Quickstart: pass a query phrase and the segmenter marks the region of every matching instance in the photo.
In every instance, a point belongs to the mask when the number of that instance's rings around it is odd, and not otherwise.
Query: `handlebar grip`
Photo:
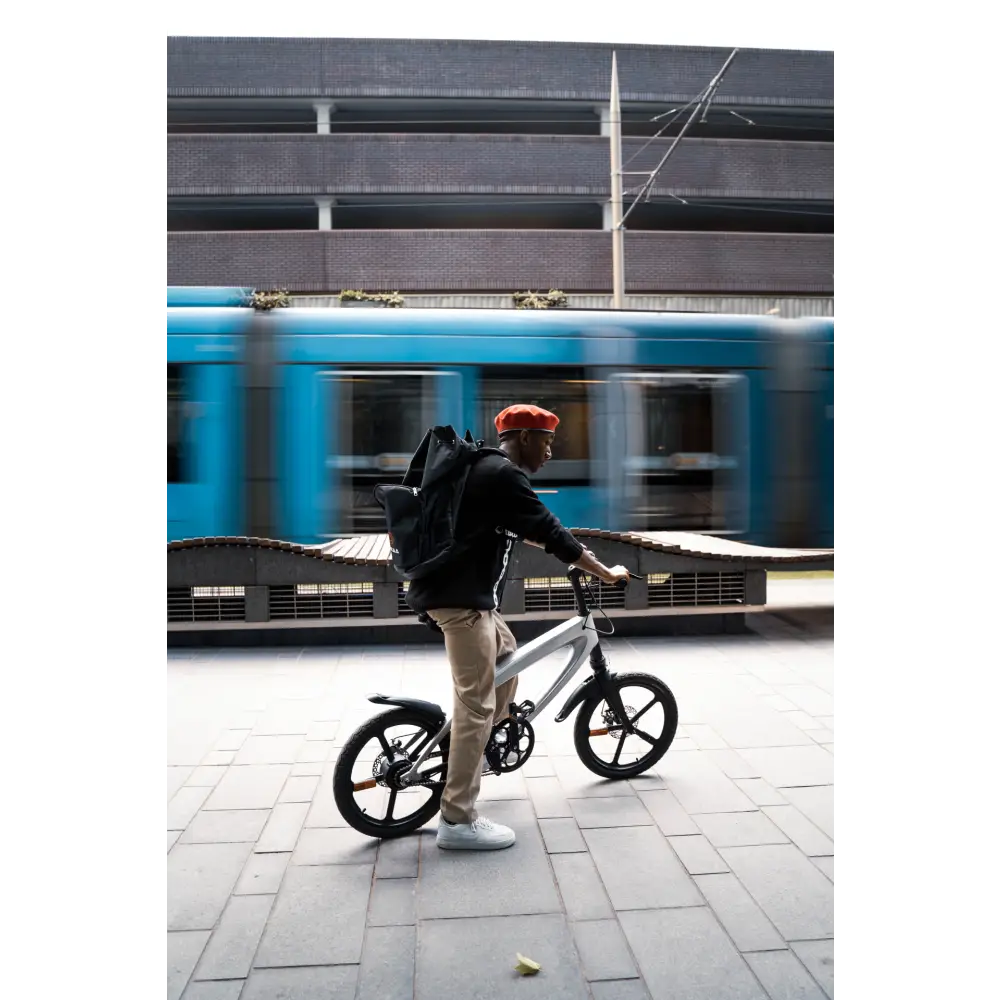
[[[614,585],[615,590],[621,590],[623,591],[627,589],[629,584],[629,580],[627,579],[617,581]]]

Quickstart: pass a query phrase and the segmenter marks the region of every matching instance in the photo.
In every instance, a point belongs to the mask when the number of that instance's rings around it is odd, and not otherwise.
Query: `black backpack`
[[[400,485],[377,485],[373,491],[375,499],[385,512],[392,560],[395,570],[406,580],[420,579],[450,561],[465,547],[456,541],[455,528],[468,474],[474,462],[488,454],[503,454],[498,449],[483,447],[483,442],[476,442],[468,431],[463,440],[451,426],[436,426],[428,430],[413,456]]]

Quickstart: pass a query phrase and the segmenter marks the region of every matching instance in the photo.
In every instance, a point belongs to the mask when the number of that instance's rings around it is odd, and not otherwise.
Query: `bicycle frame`
[[[592,612],[586,607],[579,581],[579,571],[572,571],[571,576],[579,610],[587,612],[561,623],[513,652],[497,668],[494,684],[498,687],[540,661],[564,648],[570,651],[567,662],[552,685],[525,718],[529,721],[539,715],[569,682],[599,645],[599,634],[594,625]],[[452,721],[450,716],[410,768],[399,778],[402,784],[419,783],[419,769],[450,731]]]

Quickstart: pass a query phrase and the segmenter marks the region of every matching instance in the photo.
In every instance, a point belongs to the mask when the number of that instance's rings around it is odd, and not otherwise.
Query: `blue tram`
[[[755,316],[617,311],[336,308],[291,308],[260,312],[248,307],[248,289],[170,288],[168,292],[168,540],[219,535],[271,536],[307,544],[385,529],[371,488],[398,479],[427,426],[441,422],[493,442],[493,416],[512,402],[535,403],[561,416],[552,461],[532,480],[536,490],[565,525],[625,531],[685,531],[723,535],[763,545],[833,547],[833,320],[789,320]]]

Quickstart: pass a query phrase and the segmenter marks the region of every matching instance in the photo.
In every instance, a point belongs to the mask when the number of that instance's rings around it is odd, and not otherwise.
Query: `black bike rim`
[[[634,732],[627,732],[606,701],[602,700],[595,704],[587,721],[590,737],[590,749],[597,762],[610,769],[618,768],[631,770],[648,757],[659,756],[663,742],[673,735],[668,732],[671,716],[671,704],[669,698],[660,690],[637,680],[624,682],[617,689]]]
[[[413,722],[394,723],[375,731],[361,747],[351,763],[351,800],[358,815],[368,822],[389,831],[410,826],[415,818],[431,801],[435,787],[440,787],[440,779],[445,763],[440,746],[435,749],[421,768],[421,775],[434,783],[398,787],[384,774],[375,776],[375,768],[387,760],[391,775],[392,765],[402,766],[403,759],[414,763],[438,730]]]

